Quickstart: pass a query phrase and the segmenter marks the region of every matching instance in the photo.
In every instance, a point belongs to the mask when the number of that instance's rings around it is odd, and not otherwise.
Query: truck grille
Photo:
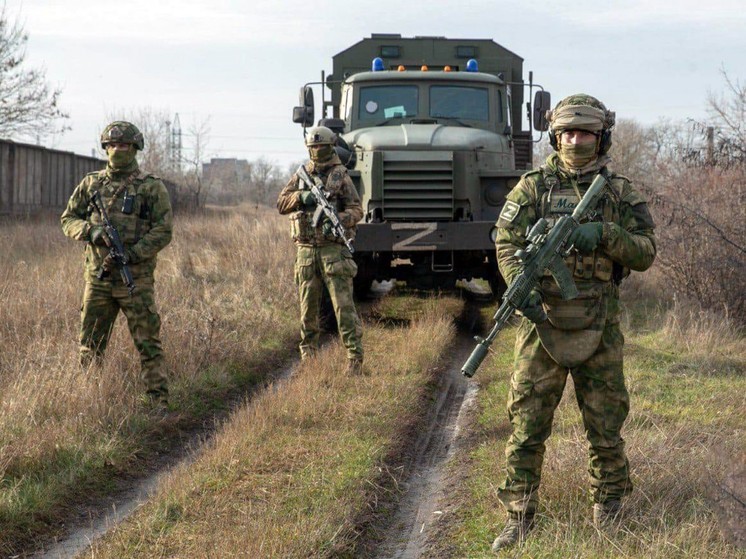
[[[421,160],[411,161],[383,160],[383,212],[385,220],[407,220],[414,221],[447,220],[453,219],[453,160]]]

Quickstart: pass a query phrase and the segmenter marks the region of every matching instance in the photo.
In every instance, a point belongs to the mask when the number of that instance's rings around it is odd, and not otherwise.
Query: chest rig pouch
[[[536,326],[541,343],[552,358],[563,367],[574,368],[586,361],[598,348],[607,318],[604,286],[611,279],[612,261],[597,251],[587,256],[573,252],[564,261],[573,274],[580,295],[571,301],[562,299],[559,289],[550,273],[546,271],[540,285],[544,307],[548,320]],[[546,174],[544,180],[547,190],[541,198],[538,214],[547,218],[551,226],[561,217],[572,213],[580,200],[578,192],[570,186],[562,186],[557,176]]]
[[[303,209],[295,212],[289,216],[291,227],[291,234],[294,241],[301,244],[321,245],[331,243],[342,243],[335,235],[324,235],[320,226],[324,219],[319,220],[319,226],[313,227],[314,209]],[[336,208],[339,213],[340,210],[338,196],[340,188],[340,183],[334,172],[330,173],[314,171],[313,174],[319,177],[324,184],[328,199]],[[310,190],[301,180],[300,185],[302,190]]]

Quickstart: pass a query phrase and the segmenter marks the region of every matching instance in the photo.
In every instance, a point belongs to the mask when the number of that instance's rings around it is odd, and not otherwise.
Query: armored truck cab
[[[322,97],[324,117],[318,122],[339,133],[341,155],[360,194],[364,211],[355,242],[358,275],[355,281],[356,294],[363,295],[374,280],[397,279],[415,287],[428,289],[451,286],[459,279],[483,278],[489,281],[495,294],[502,288],[494,251],[495,223],[508,192],[531,163],[531,134],[520,129],[523,92],[522,59],[490,40],[468,40],[437,38],[402,38],[397,35],[373,35],[334,57],[334,73],[322,82],[333,91],[329,102]],[[307,85],[301,90],[302,107],[295,108],[294,121],[313,125],[313,98]],[[548,93],[540,91],[534,104],[537,113],[549,107]],[[361,70],[364,63],[371,70]],[[537,129],[546,124],[540,120]]]

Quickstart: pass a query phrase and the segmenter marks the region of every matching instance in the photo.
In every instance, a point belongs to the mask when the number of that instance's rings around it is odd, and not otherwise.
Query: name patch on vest
[[[549,212],[553,214],[571,214],[579,203],[578,195],[573,191],[562,190],[560,191],[553,192],[550,198],[550,203]]]

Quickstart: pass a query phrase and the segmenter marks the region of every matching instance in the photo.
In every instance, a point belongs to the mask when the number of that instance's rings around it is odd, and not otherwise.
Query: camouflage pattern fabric
[[[358,194],[346,169],[336,154],[329,162],[322,164],[311,162],[304,165],[310,176],[316,175],[323,181],[330,201],[335,203],[338,214],[348,239],[354,240],[356,225],[363,217],[363,211]],[[300,202],[300,194],[306,187],[294,173],[278,197],[277,206],[279,213],[290,216],[293,239],[298,246],[321,246],[332,243],[344,244],[340,239],[332,235],[324,235],[321,227],[313,228],[311,224],[313,209],[304,209]]]
[[[293,239],[298,248],[295,266],[295,280],[298,287],[301,312],[301,336],[300,349],[302,357],[307,357],[317,349],[319,344],[319,309],[323,285],[328,289],[337,319],[339,331],[349,359],[361,360],[363,356],[362,337],[362,327],[353,302],[353,278],[357,272],[357,267],[351,255],[340,239],[323,233],[321,223],[314,229],[311,223],[314,208],[304,208],[299,201],[304,186],[295,173],[278,197],[277,206],[279,213],[290,216]],[[319,176],[324,183],[331,203],[336,204],[339,217],[349,239],[354,239],[355,229],[363,214],[358,194],[346,169],[336,155],[326,164],[306,163],[308,174]]]
[[[653,222],[644,200],[625,177],[609,173],[611,188],[596,209],[597,219],[604,222],[600,246],[590,255],[573,254],[565,261],[575,277],[581,296],[576,300],[562,303],[551,290],[552,281],[543,281],[540,288],[550,320],[539,327],[524,318],[517,331],[515,351],[515,370],[511,380],[508,408],[513,431],[506,447],[507,477],[497,493],[511,515],[535,511],[546,439],[550,435],[554,411],[560,400],[569,372],[573,377],[577,399],[590,445],[590,475],[594,501],[599,503],[619,498],[632,490],[621,430],[629,409],[629,397],[624,383],[622,361],[623,336],[619,328],[619,283],[631,270],[644,271],[652,264],[656,252]],[[552,154],[541,169],[527,173],[511,192],[499,219],[496,246],[500,270],[509,285],[520,270],[520,264],[514,257],[515,250],[526,247],[526,230],[541,217],[547,217],[550,222],[573,209],[579,198],[571,192],[583,194],[595,176],[609,160],[604,156],[580,174],[563,168],[557,154]],[[569,345],[571,357],[583,357],[576,364],[559,363],[550,352]]]
[[[313,354],[319,347],[319,311],[323,285],[328,290],[336,317],[341,338],[347,352],[348,360],[363,360],[362,326],[353,302],[353,278],[357,272],[357,266],[346,247],[334,243],[318,247],[306,246],[298,247],[294,273],[299,295],[301,322],[301,340],[299,345],[301,356],[305,358]]]
[[[91,226],[103,224],[100,217],[91,206],[90,200],[93,190],[99,191],[111,222],[118,231],[130,258],[131,269],[134,279],[153,276],[157,261],[157,253],[170,242],[172,234],[172,211],[168,193],[162,181],[155,176],[142,174],[135,161],[131,166],[121,171],[114,172],[110,167],[103,171],[89,173],[75,189],[61,217],[62,228],[65,235],[75,240],[90,241]],[[107,247],[101,247],[88,243],[85,249],[86,281],[98,281],[95,277],[109,251]],[[134,197],[132,212],[127,214],[122,213],[124,196]]]
[[[141,278],[135,293],[130,297],[127,287],[120,283],[106,282],[86,283],[81,310],[80,354],[80,362],[83,367],[87,367],[94,361],[100,361],[103,357],[118,313],[120,309],[125,315],[130,333],[141,358],[141,377],[147,391],[154,393],[167,393],[167,379],[165,371],[163,351],[159,335],[161,322],[155,305],[153,284],[144,283]]]
[[[86,242],[84,267],[86,286],[82,308],[81,341],[80,356],[82,364],[90,363],[93,357],[102,358],[119,308],[124,312],[135,344],[141,356],[142,374],[148,390],[159,391],[166,385],[161,344],[159,338],[160,320],[154,304],[153,281],[158,252],[170,242],[172,235],[172,212],[168,193],[163,182],[154,176],[142,174],[135,162],[125,169],[115,170],[109,167],[103,171],[88,174],[75,189],[61,217],[62,229],[67,237]],[[116,270],[103,280],[98,280],[96,276],[109,249],[93,245],[90,241],[91,228],[102,223],[100,217],[89,203],[94,189],[99,191],[112,224],[119,232],[130,262],[130,268],[137,287],[131,299]],[[123,213],[125,197],[132,197],[132,212]]]

